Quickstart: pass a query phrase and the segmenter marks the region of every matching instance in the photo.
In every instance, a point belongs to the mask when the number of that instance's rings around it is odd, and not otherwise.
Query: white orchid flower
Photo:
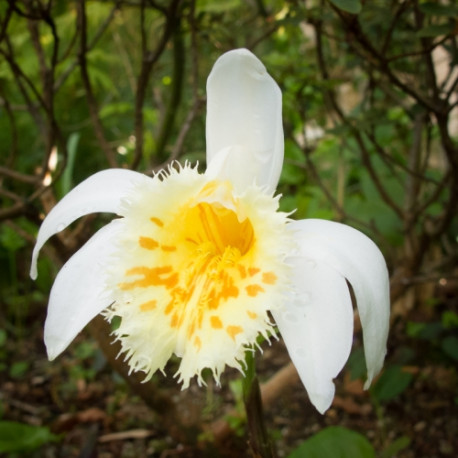
[[[162,371],[173,353],[181,358],[177,376],[185,389],[195,375],[202,384],[202,370],[209,367],[217,383],[226,365],[243,371],[245,350],[253,348],[259,335],[269,338],[277,325],[312,403],[323,413],[331,404],[335,390],[333,382],[348,358],[353,337],[353,311],[347,280],[353,287],[362,324],[369,383],[382,367],[386,349],[389,315],[389,293],[388,276],[384,258],[374,243],[362,233],[342,224],[321,220],[292,221],[286,214],[278,211],[279,196],[273,197],[282,168],[284,143],[281,113],[281,92],[260,61],[249,51],[240,48],[218,58],[208,79],[207,146],[207,171],[203,174],[187,164],[150,177],[133,171],[114,169],[96,173],[76,187],[53,208],[41,225],[33,255],[31,277],[37,277],[36,263],[40,249],[49,238],[83,215],[95,212],[111,212],[120,216],[100,230],[62,267],[51,290],[44,338],[50,360],[58,356],[93,317],[102,312],[109,319],[120,317],[120,326],[114,331],[132,371],[145,371],[147,380],[158,370]]]

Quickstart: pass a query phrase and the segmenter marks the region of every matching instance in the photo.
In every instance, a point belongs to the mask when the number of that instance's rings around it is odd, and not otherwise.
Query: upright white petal
[[[267,191],[273,193],[276,188],[281,171],[283,161],[284,143],[282,120],[282,98],[280,89],[267,72],[263,64],[247,49],[238,49],[226,53],[217,60],[209,76],[207,83],[207,116],[206,127],[207,149],[207,163],[210,167],[218,154],[225,150],[225,157],[218,162],[224,166],[219,168],[219,178],[228,179],[236,184],[239,192],[256,181],[257,185],[266,187]]]
[[[120,213],[122,200],[133,185],[144,180],[150,180],[147,176],[133,171],[122,169],[110,169],[94,174],[78,185],[56,204],[46,217],[41,225],[33,252],[30,275],[33,280],[37,278],[37,260],[39,252],[42,247],[51,236],[63,230],[78,218],[87,214],[98,212]]]
[[[58,356],[71,342],[90,320],[110,305],[111,300],[109,294],[105,289],[105,278],[104,273],[110,263],[110,257],[115,249],[117,239],[123,226],[123,220],[114,220],[100,230],[79,250],[69,259],[59,272],[51,290],[46,321],[44,329],[44,339],[50,361]]]
[[[348,280],[354,291],[363,331],[364,346],[368,375],[365,387],[369,386],[373,378],[381,369],[384,361],[389,325],[390,302],[389,295],[389,277],[384,257],[378,248],[367,236],[353,228],[336,222],[314,219],[308,219],[291,222],[290,227],[293,232],[300,251],[304,256],[310,257],[334,269]]]
[[[295,293],[283,309],[272,312],[292,360],[307,391],[311,402],[323,414],[332,403],[335,391],[333,380],[338,374],[347,360],[350,353],[353,334],[353,314],[350,294],[345,279],[337,272],[325,264],[317,263],[313,257],[300,256],[287,259],[292,268],[292,281]]]

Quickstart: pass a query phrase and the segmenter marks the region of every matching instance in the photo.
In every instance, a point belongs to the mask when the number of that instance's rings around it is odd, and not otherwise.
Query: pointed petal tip
[[[372,377],[368,377],[363,386],[364,391],[369,389],[372,382]]]
[[[48,362],[49,361],[51,362],[55,360],[55,358],[59,355],[50,351],[47,351]]]
[[[304,254],[288,258],[288,262],[292,268],[291,281],[295,292],[288,305],[282,310],[272,312],[291,358],[313,405],[322,414],[330,407],[335,394],[334,378],[338,375],[348,359],[351,349],[353,334],[353,313],[349,291],[344,277],[333,269],[313,258],[309,258]]]
[[[36,280],[38,276],[37,266],[37,262],[39,251],[39,249],[36,245],[33,250],[31,263],[30,270],[29,274],[32,280]]]
[[[38,275],[36,263],[37,262],[33,263],[30,269],[29,275],[31,279],[35,281],[37,279]]]
[[[332,403],[333,396],[331,400],[329,400],[326,398],[321,398],[317,400],[312,401],[312,399],[310,399],[312,403],[318,412],[323,415],[325,414],[327,410],[331,407]]]
[[[69,342],[64,341],[56,336],[52,336],[46,335],[47,333],[45,329],[45,335],[44,339],[48,360],[51,361],[55,360],[68,346]]]
[[[387,352],[385,347],[385,351],[381,352],[380,355],[379,360],[374,363],[373,362],[373,367],[369,367],[367,371],[367,378],[364,384],[364,390],[370,389],[369,388],[373,381],[379,374],[382,370],[385,358]]]
[[[333,381],[329,381],[324,384],[316,391],[308,392],[309,397],[310,401],[320,414],[324,415],[331,406],[334,398],[335,392],[335,386]]]

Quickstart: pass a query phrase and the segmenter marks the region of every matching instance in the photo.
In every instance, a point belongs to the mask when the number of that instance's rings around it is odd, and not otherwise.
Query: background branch
[[[90,116],[94,127],[95,134],[110,167],[116,167],[117,163],[114,152],[105,137],[103,126],[99,117],[97,103],[93,91],[89,76],[87,64],[87,33],[86,6],[85,0],[80,0],[78,3],[78,26],[80,38],[79,65],[83,84],[86,94]]]

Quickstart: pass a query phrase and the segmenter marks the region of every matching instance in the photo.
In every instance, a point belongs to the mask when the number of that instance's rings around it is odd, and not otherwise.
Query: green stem
[[[243,398],[247,419],[249,435],[249,441],[253,457],[272,458],[276,457],[275,449],[269,438],[265,424],[264,419],[260,387],[255,368],[254,352],[246,351],[246,363],[247,367],[243,384]]]

